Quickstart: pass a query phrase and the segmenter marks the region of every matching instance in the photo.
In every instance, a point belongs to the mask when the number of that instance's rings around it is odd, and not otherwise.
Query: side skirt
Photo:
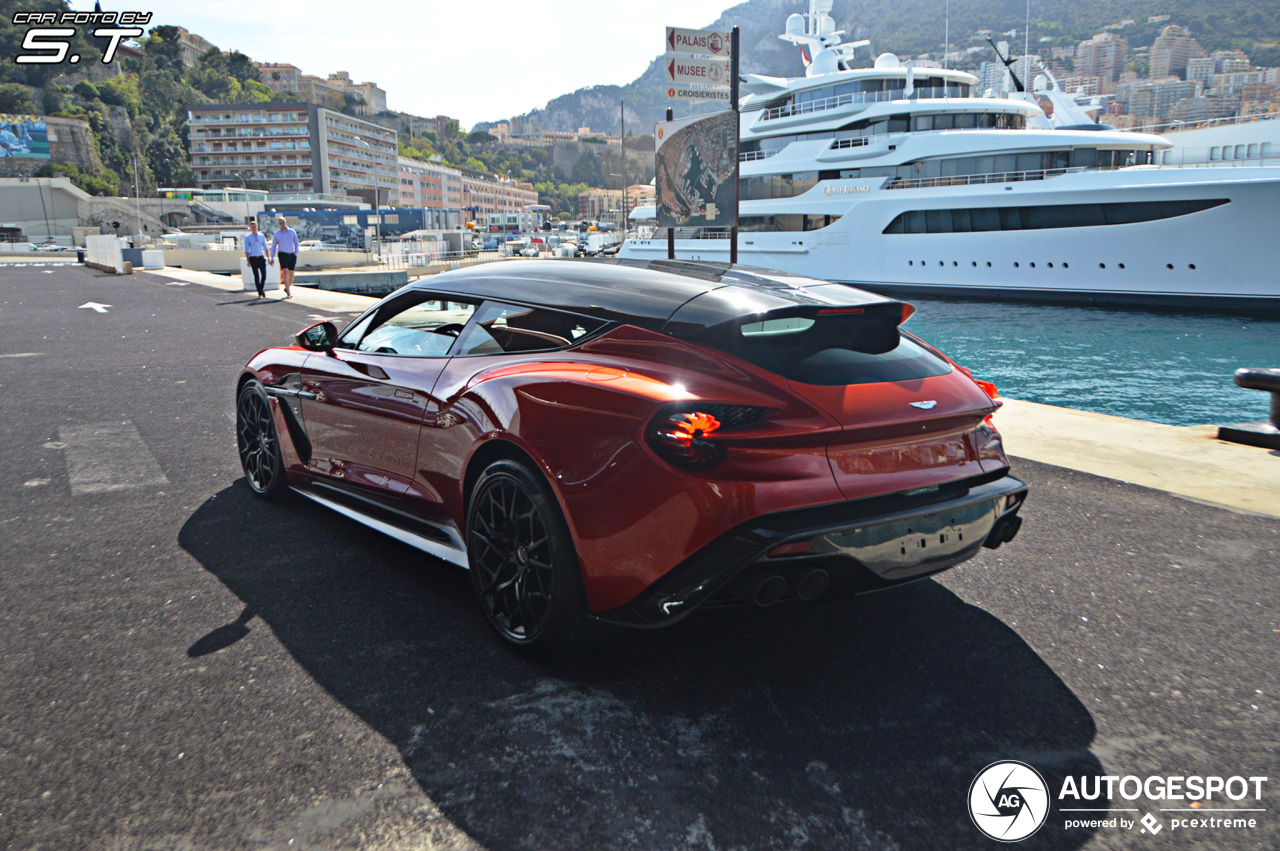
[[[366,526],[389,536],[414,548],[465,569],[470,569],[465,544],[455,529],[430,524],[430,535],[420,533],[373,515],[382,513],[371,507],[371,511],[365,511],[346,503],[318,494],[311,490],[294,487],[295,492]]]

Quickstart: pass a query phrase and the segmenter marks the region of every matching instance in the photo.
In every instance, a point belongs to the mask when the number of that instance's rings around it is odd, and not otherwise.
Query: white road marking
[[[169,481],[131,421],[66,426],[59,429],[60,442],[65,446],[65,454],[72,495],[106,492],[167,484]]]
[[[45,270],[41,273],[48,274],[52,274],[55,272],[52,270]]]
[[[167,286],[177,286],[184,287],[188,285],[188,282],[170,281],[172,282],[167,282]]]
[[[93,302],[89,302],[78,307],[80,309],[89,308],[100,314],[107,313],[108,308],[112,307],[112,305],[102,304]]]
[[[45,353],[29,352],[19,352],[17,353],[0,353],[0,358],[21,358],[41,356]]]
[[[28,488],[41,487],[50,484],[51,480],[47,478],[36,478],[24,482],[23,486]]]

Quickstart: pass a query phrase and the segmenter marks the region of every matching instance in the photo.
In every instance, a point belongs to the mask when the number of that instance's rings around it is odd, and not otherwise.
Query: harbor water
[[[1270,394],[1236,388],[1231,376],[1239,367],[1280,367],[1280,317],[1255,318],[1208,312],[1171,312],[1092,307],[907,298],[918,310],[904,328],[925,339],[977,376],[994,382],[1007,397],[1174,425],[1227,424],[1268,418]]]

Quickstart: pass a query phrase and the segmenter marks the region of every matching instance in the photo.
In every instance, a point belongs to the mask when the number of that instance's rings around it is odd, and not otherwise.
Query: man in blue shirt
[[[284,287],[287,299],[292,297],[292,287],[298,252],[300,244],[296,231],[288,226],[286,217],[278,217],[278,230],[273,235],[271,243],[271,265],[278,258],[280,262],[281,272],[281,280]]]
[[[257,219],[251,219],[249,223],[249,233],[245,235],[243,242],[245,254],[253,274],[259,300],[265,296],[267,240],[265,236],[259,232]]]

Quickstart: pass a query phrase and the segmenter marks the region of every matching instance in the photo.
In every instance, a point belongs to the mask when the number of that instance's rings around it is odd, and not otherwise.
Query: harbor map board
[[[31,115],[11,114],[0,114],[0,156],[45,159],[50,159],[47,125],[43,117]]]
[[[700,227],[728,228],[736,225],[737,199],[738,115],[736,111],[727,111],[658,123],[655,127],[657,224],[659,228]]]

